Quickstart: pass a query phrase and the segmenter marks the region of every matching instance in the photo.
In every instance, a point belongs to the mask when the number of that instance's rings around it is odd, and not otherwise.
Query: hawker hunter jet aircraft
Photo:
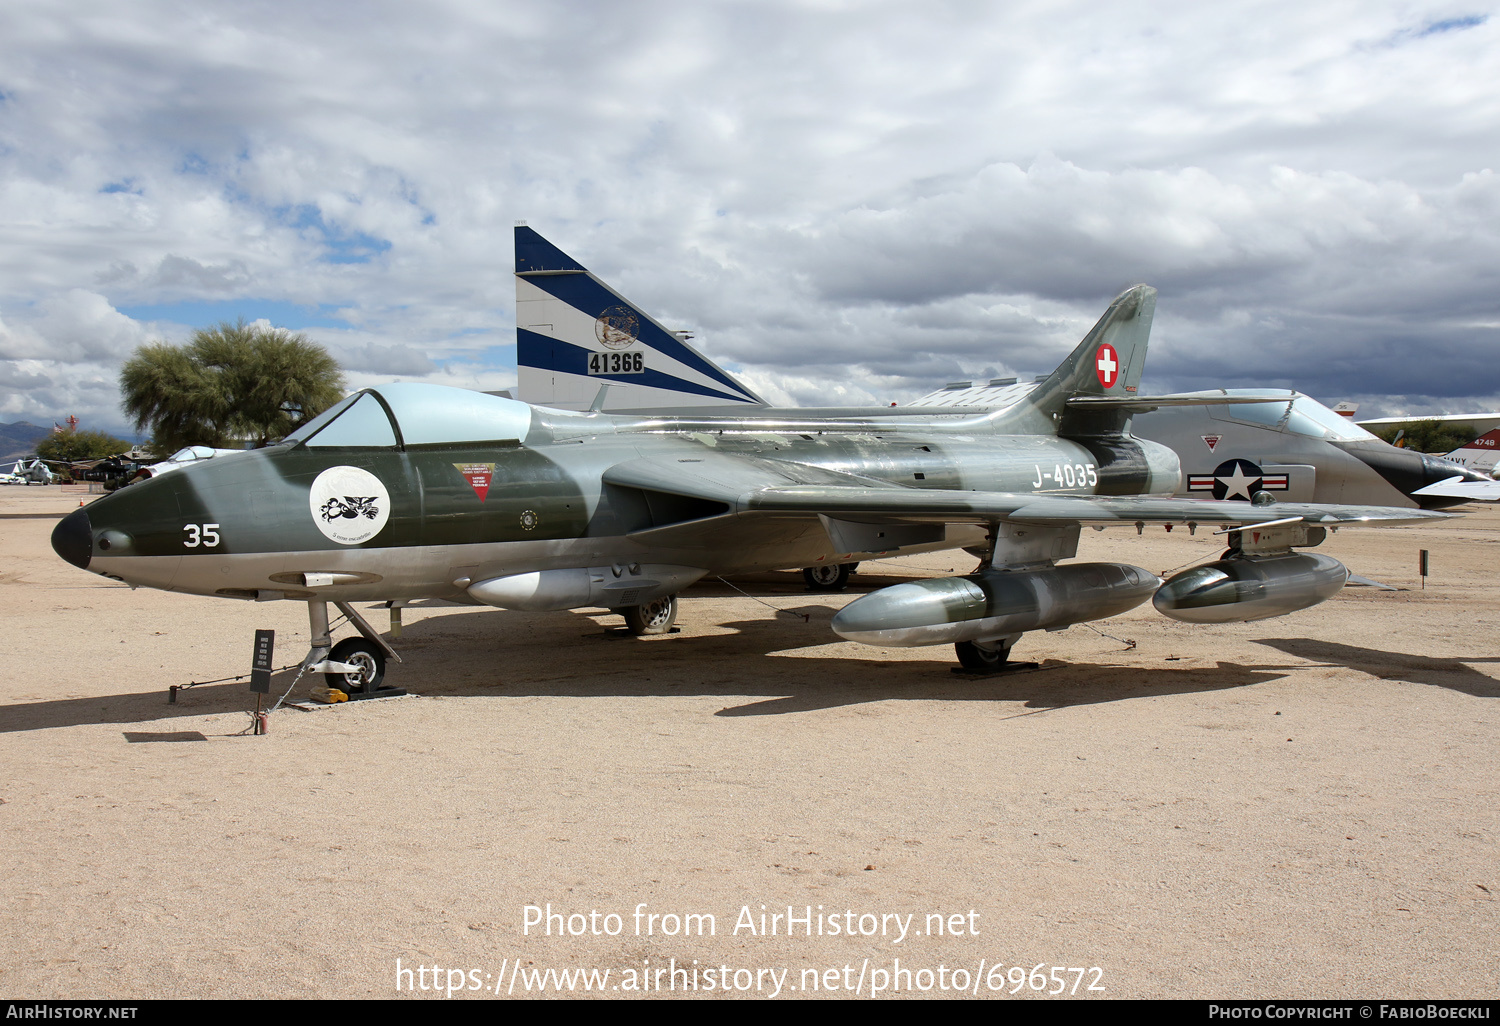
[[[56,552],[78,567],[130,584],[210,596],[307,602],[313,641],[303,668],[325,672],[336,687],[356,691],[378,687],[390,649],[350,603],[435,598],[521,610],[612,609],[639,635],[669,630],[680,590],[708,575],[852,562],[873,556],[960,546],[983,554],[983,569],[970,575],[897,584],[853,601],[834,618],[833,629],[845,638],[883,647],[955,644],[961,663],[973,669],[998,669],[1021,634],[1116,615],[1147,600],[1176,620],[1207,623],[1257,619],[1311,606],[1339,591],[1348,573],[1334,558],[1294,550],[1319,545],[1329,527],[1358,523],[1401,523],[1444,516],[1414,509],[1276,502],[1171,499],[1182,472],[1173,450],[1129,434],[1128,418],[1155,401],[1136,397],[1156,299],[1155,289],[1139,285],[1122,293],[1059,368],[1015,403],[989,411],[897,408],[817,410],[743,406],[642,415],[558,410],[477,392],[426,384],[392,384],[356,392],[270,448],[219,455],[106,496],[62,519],[51,537]],[[1149,524],[1226,529],[1226,557],[1162,580],[1126,563],[1073,563],[1081,528]],[[332,646],[327,605],[334,602],[363,635]]]

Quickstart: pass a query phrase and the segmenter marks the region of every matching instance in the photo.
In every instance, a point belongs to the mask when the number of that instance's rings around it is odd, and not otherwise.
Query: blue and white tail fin
[[[567,409],[638,410],[764,403],[754,392],[679,337],[655,321],[529,227],[515,227],[517,322],[518,398],[529,403]],[[610,385],[600,403],[600,387]]]

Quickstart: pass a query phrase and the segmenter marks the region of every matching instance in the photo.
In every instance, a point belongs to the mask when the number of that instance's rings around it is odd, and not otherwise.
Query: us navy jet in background
[[[1247,497],[1266,491],[1277,499],[1353,502],[1395,506],[1407,501],[1425,509],[1446,509],[1469,501],[1500,501],[1500,483],[1447,457],[1416,452],[1391,445],[1303,394],[1282,390],[1233,389],[1195,394],[1207,397],[1279,396],[1281,401],[1252,404],[1165,407],[1140,417],[1135,426],[1136,433],[1172,447],[1183,461],[1183,494],[1221,499]]]
[[[1500,429],[1494,429],[1486,432],[1462,446],[1446,454],[1445,458],[1462,466],[1488,476],[1493,474],[1500,459]]]
[[[1283,389],[1225,389],[1158,397],[1156,408],[1145,408],[1133,419],[1132,434],[1168,445],[1180,456],[1184,475],[1176,493],[1188,498],[1252,499],[1262,491],[1272,500],[1410,505],[1425,509],[1445,509],[1468,502],[1500,502],[1500,483],[1459,460],[1395,447],[1302,393]],[[918,406],[984,405],[986,386],[958,383],[912,404]]]
[[[1176,494],[1205,499],[1252,499],[1263,491],[1270,500],[1359,503],[1441,509],[1475,501],[1500,501],[1500,483],[1452,458],[1425,454],[1395,447],[1308,396],[1292,390],[1240,388],[1155,397],[1155,408],[1143,404],[1131,425],[1133,435],[1166,445],[1178,453],[1184,475]],[[956,382],[913,403],[922,408],[987,408],[1012,402],[1035,386],[1008,379],[986,383]]]
[[[961,546],[984,554],[983,569],[967,576],[899,584],[854,600],[834,618],[833,629],[846,638],[883,646],[952,644],[970,669],[998,669],[1021,634],[1112,616],[1151,598],[1163,614],[1192,623],[1253,620],[1311,606],[1341,589],[1348,571],[1332,557],[1294,551],[1321,544],[1329,527],[1360,523],[1404,523],[1444,516],[1409,508],[1172,499],[1181,471],[1175,452],[1127,431],[1130,416],[1158,401],[1136,397],[1157,298],[1144,284],[1123,292],[1061,366],[1018,401],[995,410],[892,409],[774,409],[752,403],[641,415],[548,408],[477,392],[413,382],[358,391],[271,447],[215,457],[109,495],[64,517],[52,535],[55,551],[80,568],[133,584],[218,597],[307,602],[313,643],[303,667],[325,671],[335,686],[356,691],[378,686],[390,648],[350,603],[435,598],[521,610],[613,609],[637,635],[665,632],[676,617],[678,592],[706,575],[850,562],[876,554]],[[1073,563],[1081,528],[1151,524],[1223,527],[1229,554],[1166,580],[1124,562]],[[624,331],[613,293],[585,298],[581,288],[567,302],[613,331]],[[333,601],[363,635],[332,646],[327,606]],[[632,367],[592,375],[607,380],[640,373]],[[631,352],[622,337],[594,352]]]

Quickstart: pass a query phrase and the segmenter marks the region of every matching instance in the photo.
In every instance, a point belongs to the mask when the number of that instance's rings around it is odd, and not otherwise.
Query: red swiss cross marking
[[[1098,380],[1104,388],[1110,388],[1115,384],[1118,378],[1119,366],[1117,354],[1110,344],[1102,344],[1096,352],[1096,369]]]

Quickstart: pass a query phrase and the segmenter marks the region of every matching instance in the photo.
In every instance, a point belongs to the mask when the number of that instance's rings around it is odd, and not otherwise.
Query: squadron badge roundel
[[[637,339],[639,328],[639,319],[629,307],[617,305],[604,310],[596,320],[596,338],[607,348],[613,350],[623,350],[629,348]]]
[[[380,533],[390,517],[390,498],[387,488],[376,476],[362,469],[349,466],[336,466],[325,470],[313,481],[309,495],[309,506],[315,524],[324,536],[342,545],[354,545],[368,541]]]

